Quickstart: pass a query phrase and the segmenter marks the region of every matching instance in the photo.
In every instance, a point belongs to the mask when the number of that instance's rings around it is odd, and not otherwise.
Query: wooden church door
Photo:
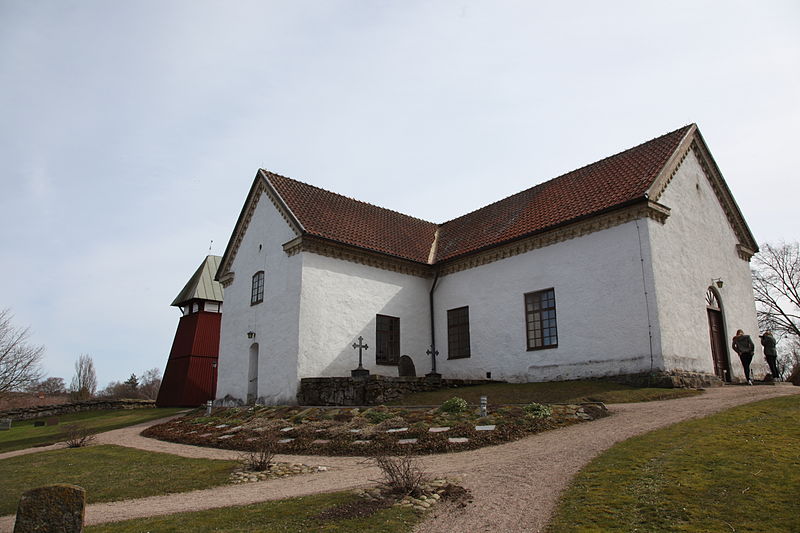
[[[712,355],[715,375],[725,382],[730,381],[730,371],[727,354],[727,344],[724,331],[722,314],[719,302],[715,293],[710,287],[707,293],[707,309]]]

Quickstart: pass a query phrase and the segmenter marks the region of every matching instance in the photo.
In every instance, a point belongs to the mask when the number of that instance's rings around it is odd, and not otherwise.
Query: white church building
[[[256,175],[216,274],[225,291],[216,397],[268,403],[295,403],[301,377],[349,376],[359,361],[352,344],[361,336],[367,344],[363,364],[372,374],[396,376],[399,356],[410,355],[420,375],[432,371],[431,346],[438,352],[435,370],[444,377],[528,382],[635,374],[705,375],[709,380],[738,381],[744,376],[741,364],[729,344],[737,328],[754,336],[758,333],[749,262],[758,247],[696,125],[687,126],[439,225],[366,203],[263,170]],[[755,357],[756,373],[764,357]]]

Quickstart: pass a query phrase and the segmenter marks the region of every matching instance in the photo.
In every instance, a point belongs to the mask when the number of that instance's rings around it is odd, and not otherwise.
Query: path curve
[[[785,384],[773,386],[732,386],[710,389],[703,395],[673,400],[609,406],[611,417],[530,436],[507,444],[458,453],[428,456],[422,459],[425,470],[436,477],[456,477],[473,493],[474,502],[465,508],[455,508],[442,503],[416,528],[417,533],[454,533],[491,531],[524,532],[540,531],[548,523],[561,494],[575,474],[595,457],[618,442],[680,421],[702,417],[742,404],[772,397],[800,393],[800,388]],[[86,512],[86,525],[237,505],[343,490],[366,486],[379,477],[379,471],[361,458],[278,455],[275,460],[328,466],[329,471],[255,483],[227,486],[170,495],[89,505]],[[236,459],[238,452],[169,443],[141,437],[139,432],[154,421],[97,435],[97,443],[114,444],[189,457],[216,459]],[[12,531],[13,517],[0,517],[0,531]]]

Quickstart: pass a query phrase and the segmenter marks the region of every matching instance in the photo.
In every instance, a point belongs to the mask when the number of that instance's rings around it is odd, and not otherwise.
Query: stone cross
[[[359,361],[358,368],[351,371],[351,377],[365,377],[369,375],[369,370],[363,368],[362,363],[362,350],[368,350],[368,345],[363,342],[363,337],[359,335],[358,339],[358,343],[353,343],[352,347],[359,350]]]
[[[438,350],[436,350],[434,345],[431,345],[430,349],[426,350],[426,354],[431,356],[432,364],[432,369],[430,373],[425,376],[429,378],[436,379],[441,378],[441,375],[436,372],[436,358],[439,354]]]

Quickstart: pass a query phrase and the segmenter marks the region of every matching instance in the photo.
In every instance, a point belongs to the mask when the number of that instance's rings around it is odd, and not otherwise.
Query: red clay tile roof
[[[266,171],[266,176],[305,230],[309,234],[422,263],[427,263],[436,230],[436,224],[363,202]]]
[[[692,126],[689,125],[633,148],[573,171],[511,196],[441,225],[436,261],[442,261],[483,248],[515,239],[589,215],[598,213],[631,201],[642,198]]]
[[[630,149],[533,187],[460,217],[439,225],[327,191],[298,181],[265,171],[266,176],[307,233],[339,242],[427,264],[436,229],[440,230],[435,262],[445,261],[474,251],[516,239],[641,199],[693,125],[689,125]]]

